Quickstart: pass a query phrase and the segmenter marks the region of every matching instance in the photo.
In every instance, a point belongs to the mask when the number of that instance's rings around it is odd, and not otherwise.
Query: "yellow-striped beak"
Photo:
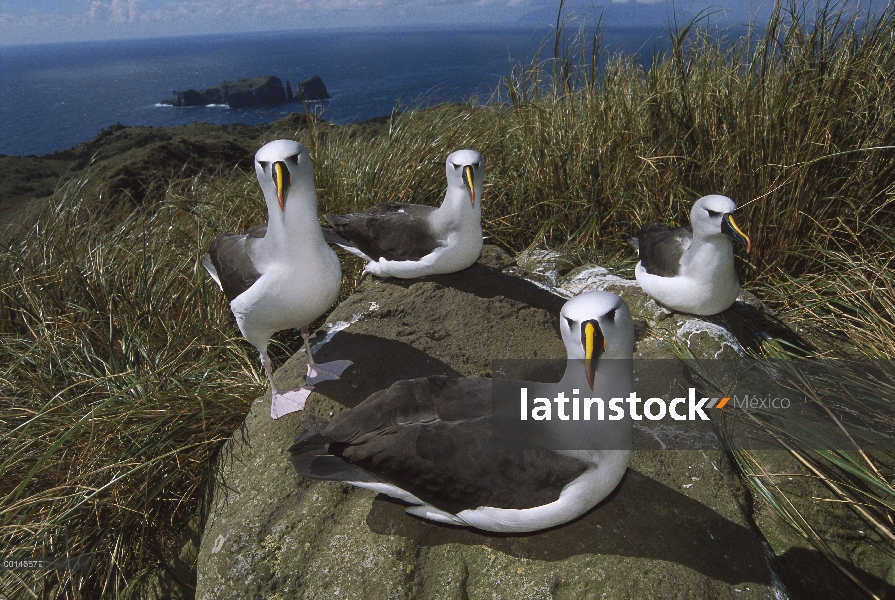
[[[730,213],[726,213],[722,219],[721,231],[729,236],[736,242],[746,248],[747,253],[751,251],[751,241],[742,230],[738,227]]]
[[[285,211],[285,201],[288,190],[291,185],[291,174],[283,161],[276,161],[272,167],[272,178],[276,186],[278,202],[282,213]]]
[[[593,390],[594,382],[595,365],[601,354],[606,348],[606,342],[598,323],[594,321],[585,321],[582,325],[582,337],[581,341],[585,356],[584,362],[586,379],[591,390]]]
[[[475,203],[475,197],[474,180],[472,167],[469,165],[463,166],[463,181],[465,185],[469,188],[472,206],[474,207]]]

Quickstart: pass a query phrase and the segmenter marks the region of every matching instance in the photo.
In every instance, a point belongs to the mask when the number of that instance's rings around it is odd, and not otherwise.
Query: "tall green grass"
[[[507,113],[499,165],[488,173],[490,181],[501,181],[488,203],[513,206],[510,231],[537,229],[553,245],[572,244],[600,249],[624,242],[644,220],[686,222],[692,201],[707,193],[724,193],[744,205],[741,218],[756,247],[750,275],[757,278],[782,270],[794,274],[806,269],[805,258],[789,251],[794,243],[824,247],[836,230],[869,222],[892,225],[893,148],[869,150],[892,144],[895,137],[891,73],[895,72],[895,40],[891,5],[878,20],[865,24],[844,21],[844,12],[822,12],[816,21],[798,20],[778,4],[767,30],[749,40],[719,40],[688,25],[673,33],[670,52],[645,69],[623,57],[606,57],[606,68],[596,71],[588,61],[563,70],[577,72],[578,87],[549,85],[550,69],[523,69],[507,80],[504,92],[515,108]]]
[[[821,325],[875,356],[892,357],[891,272],[895,150],[895,113],[891,83],[895,69],[895,8],[866,23],[848,19],[847,3],[807,16],[781,2],[766,30],[754,30],[750,39],[718,41],[691,23],[671,33],[671,50],[646,68],[627,57],[603,55],[598,36],[581,33],[576,45],[555,44],[560,57],[515,66],[486,105],[452,105],[392,114],[386,131],[374,137],[312,120],[295,134],[313,156],[322,212],[345,212],[389,199],[435,204],[444,196],[444,156],[460,147],[476,147],[486,158],[483,228],[491,241],[515,252],[541,240],[583,261],[623,255],[626,241],[645,220],[685,223],[693,200],[706,193],[725,193],[743,205],[737,216],[757,247],[748,264],[747,283],[780,309]],[[89,554],[95,558],[89,572],[19,572],[0,581],[0,594],[79,598],[117,595],[135,575],[170,560],[180,527],[198,514],[212,456],[265,387],[253,348],[241,340],[224,299],[197,262],[218,232],[243,230],[266,219],[254,173],[222,171],[174,181],[165,194],[139,206],[111,205],[94,191],[90,176],[58,192],[28,238],[9,247],[0,255],[0,555],[48,556]],[[359,276],[359,262],[343,261],[346,294]],[[275,363],[297,347],[293,334],[281,334]]]
[[[198,509],[197,500],[212,454],[239,423],[251,399],[263,391],[254,350],[241,343],[226,304],[198,267],[197,259],[220,229],[237,229],[258,218],[254,188],[242,173],[221,173],[214,177],[182,181],[154,204],[142,209],[109,208],[103,199],[89,193],[89,180],[80,180],[58,194],[27,238],[2,252],[3,280],[0,295],[2,401],[0,407],[0,547],[4,556],[93,556],[90,572],[18,572],[19,582],[3,577],[0,593],[14,598],[26,588],[39,597],[115,596],[132,574],[169,556],[172,534]]]
[[[816,245],[797,248],[792,252],[805,261],[806,271],[800,275],[785,274],[762,284],[757,293],[781,307],[781,315],[795,326],[819,330],[832,344],[818,345],[818,354],[835,360],[826,360],[820,372],[803,363],[791,363],[789,349],[770,340],[764,343],[763,358],[775,359],[775,369],[782,373],[779,382],[823,412],[820,426],[808,427],[802,422],[787,419],[786,413],[751,414],[754,424],[771,434],[792,458],[781,473],[780,463],[767,455],[732,447],[732,455],[749,484],[785,521],[869,597],[886,597],[859,576],[870,560],[891,565],[895,559],[895,424],[895,362],[895,311],[895,283],[892,270],[895,259],[895,239],[888,228],[865,222],[860,237],[852,227],[846,227],[824,247]],[[849,546],[859,531],[866,551],[857,554]],[[864,424],[843,425],[841,414],[860,415]],[[873,450],[862,442],[868,428],[874,432]],[[838,442],[831,442],[829,432],[834,432]],[[863,364],[850,362],[863,356]],[[798,474],[794,483],[792,464]]]
[[[493,241],[517,252],[536,239],[569,251],[617,252],[646,220],[686,223],[694,199],[709,193],[725,193],[742,205],[738,216],[757,248],[750,261],[749,278],[807,272],[812,255],[791,252],[794,246],[824,248],[842,231],[873,239],[866,223],[889,226],[895,223],[895,106],[891,73],[895,72],[895,8],[890,6],[872,21],[846,20],[848,2],[821,9],[814,20],[781,2],[766,28],[738,41],[711,35],[691,23],[671,33],[670,51],[655,56],[649,69],[629,57],[604,54],[599,47],[600,35],[579,31],[568,44],[556,42],[561,56],[514,66],[485,107],[459,106],[393,115],[388,133],[377,140],[359,140],[350,132],[328,134],[324,143],[310,141],[317,160],[321,199],[326,209],[347,211],[390,199],[438,203],[443,193],[442,166],[445,154],[463,145],[479,149],[486,158],[485,229]]]

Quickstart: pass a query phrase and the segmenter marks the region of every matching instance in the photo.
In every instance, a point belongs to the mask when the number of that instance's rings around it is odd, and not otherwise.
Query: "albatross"
[[[290,446],[291,460],[298,473],[309,478],[341,481],[409,502],[408,514],[446,524],[472,527],[493,532],[528,532],[553,527],[570,521],[590,510],[616,488],[626,470],[630,456],[632,423],[628,414],[621,420],[541,421],[547,429],[542,439],[558,440],[562,450],[551,444],[519,449],[491,445],[492,379],[435,376],[398,382],[330,420],[307,413],[300,417],[306,429]],[[594,290],[569,300],[561,310],[560,329],[569,359],[564,377],[558,384],[531,383],[531,397],[553,398],[559,392],[621,399],[632,393],[634,326],[626,303],[618,295]],[[576,445],[575,439],[599,443]]]
[[[443,202],[439,208],[423,205],[395,202],[388,202],[375,205],[356,213],[342,215],[326,214],[325,218],[331,226],[331,230],[323,230],[326,238],[367,261],[365,271],[381,277],[413,278],[431,275],[451,273],[468,268],[479,258],[482,249],[481,204],[484,173],[483,156],[475,150],[463,149],[451,153],[446,160],[447,191]]]
[[[732,239],[751,252],[751,241],[736,224],[732,215],[736,208],[734,201],[722,195],[709,195],[696,200],[690,214],[691,227],[669,228],[657,223],[646,223],[641,229],[637,237],[628,241],[638,252],[640,259],[635,269],[635,276],[642,289],[661,305],[673,311],[705,316],[719,313],[730,307],[739,295],[740,283],[735,269]]]
[[[338,257],[325,241],[319,224],[312,161],[303,145],[291,140],[276,140],[265,145],[255,154],[255,170],[268,208],[268,225],[252,227],[243,234],[224,233],[213,241],[209,253],[203,257],[202,264],[224,292],[242,334],[258,351],[271,391],[271,417],[275,418],[302,409],[316,382],[337,378],[352,362],[340,360],[320,365],[314,362],[309,342],[308,325],[331,307],[338,295],[341,282],[341,271]],[[300,327],[308,362],[306,385],[296,390],[281,391],[275,386],[267,349],[270,337],[278,330]]]

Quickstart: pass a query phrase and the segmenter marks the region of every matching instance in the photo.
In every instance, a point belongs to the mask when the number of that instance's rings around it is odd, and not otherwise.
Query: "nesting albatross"
[[[398,382],[331,420],[308,414],[301,415],[307,431],[299,435],[290,449],[293,464],[299,474],[310,478],[341,481],[389,495],[415,505],[405,510],[412,515],[451,525],[470,526],[494,532],[528,532],[556,526],[580,517],[613,491],[623,476],[629,462],[632,426],[629,416],[613,421],[543,421],[554,439],[599,439],[599,450],[551,450],[544,446],[522,449],[491,447],[492,379],[434,376]],[[560,326],[569,359],[562,382],[551,384],[532,383],[531,395],[552,398],[560,391],[612,398],[625,397],[632,392],[633,322],[626,303],[616,294],[594,291],[569,300],[561,311]]]
[[[740,285],[734,264],[732,240],[751,251],[751,241],[736,224],[732,215],[736,208],[734,201],[722,195],[708,195],[697,200],[690,213],[691,227],[670,228],[656,223],[647,223],[641,228],[638,237],[629,241],[638,251],[640,259],[635,269],[635,276],[642,289],[661,305],[671,310],[698,315],[713,315],[728,309],[739,295]]]
[[[318,220],[312,161],[303,145],[291,140],[276,140],[263,146],[255,155],[255,169],[268,209],[268,225],[252,227],[242,235],[225,233],[216,238],[201,262],[224,292],[242,334],[258,350],[271,390],[271,417],[275,418],[302,409],[314,383],[337,378],[352,362],[343,360],[319,365],[314,362],[309,343],[308,325],[330,308],[338,296],[341,280],[341,271],[338,257],[325,241]],[[278,330],[293,328],[301,328],[308,360],[307,385],[296,390],[279,391],[274,383],[267,348],[271,336]]]
[[[332,227],[332,231],[324,230],[327,240],[337,244],[367,261],[365,272],[384,277],[411,278],[456,272],[468,268],[479,258],[482,249],[481,204],[484,170],[484,163],[482,155],[474,150],[464,149],[453,152],[446,159],[446,172],[448,187],[443,203],[439,208],[422,205],[394,202],[378,204],[356,213],[342,215],[328,214],[324,216]]]

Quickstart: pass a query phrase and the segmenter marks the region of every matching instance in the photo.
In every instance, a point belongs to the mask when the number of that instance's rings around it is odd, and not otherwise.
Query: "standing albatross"
[[[440,207],[394,202],[381,203],[358,212],[344,215],[326,214],[325,218],[333,228],[324,231],[326,238],[367,261],[365,271],[381,277],[413,278],[431,275],[451,273],[468,268],[479,258],[482,249],[481,204],[484,170],[483,156],[474,150],[464,149],[451,153],[446,160],[447,191]]]
[[[292,463],[299,474],[314,479],[337,480],[392,496],[414,505],[406,513],[442,523],[499,532],[528,532],[552,527],[571,521],[594,507],[619,484],[630,458],[632,423],[628,415],[619,420],[540,421],[545,428],[539,437],[552,443],[520,449],[491,446],[492,388],[491,379],[434,376],[398,382],[330,420],[312,415],[301,415],[307,431],[299,435],[290,448]],[[565,374],[559,384],[519,383],[529,386],[531,397],[553,398],[561,393],[622,399],[632,393],[634,325],[625,301],[613,293],[593,291],[569,300],[561,310],[560,327],[569,360]]]
[[[719,313],[730,307],[739,295],[740,285],[734,264],[732,240],[751,251],[751,241],[736,224],[732,215],[736,208],[734,201],[722,195],[708,195],[697,200],[690,213],[691,227],[669,228],[657,223],[645,223],[636,238],[628,241],[638,252],[640,259],[635,269],[635,276],[642,289],[661,305],[673,311],[705,316]]]
[[[268,209],[268,225],[252,227],[243,235],[226,233],[215,239],[201,262],[224,292],[242,334],[258,350],[271,390],[271,417],[275,418],[302,409],[314,383],[337,378],[352,362],[343,360],[319,365],[314,362],[309,342],[308,325],[331,307],[338,295],[341,282],[341,271],[338,257],[325,241],[318,220],[312,161],[303,145],[291,140],[276,140],[263,146],[255,155],[255,169]],[[307,385],[296,390],[279,391],[274,383],[267,348],[271,336],[278,330],[300,327],[307,355]]]

